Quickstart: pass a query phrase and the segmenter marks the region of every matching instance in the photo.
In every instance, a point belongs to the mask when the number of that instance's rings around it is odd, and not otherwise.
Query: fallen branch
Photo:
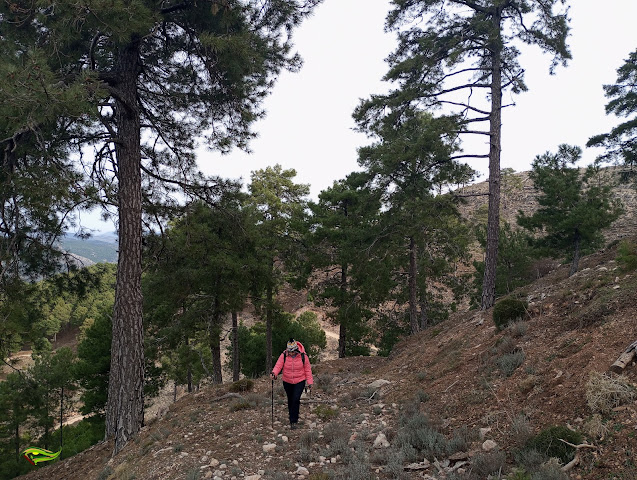
[[[635,341],[625,349],[619,357],[611,366],[609,370],[614,373],[621,374],[626,367],[634,358],[637,353],[637,341]]]
[[[588,444],[587,443],[576,445],[562,439],[559,440],[564,443],[576,449],[576,453],[573,459],[568,464],[564,465],[561,469],[562,471],[566,472],[570,470],[574,467],[579,464],[580,460],[580,454],[579,456],[580,449],[587,448],[596,450],[598,447],[594,445]]]
[[[213,402],[220,401],[229,398],[241,398],[243,397],[239,394],[235,393],[227,393],[219,397],[217,397],[211,400]]]

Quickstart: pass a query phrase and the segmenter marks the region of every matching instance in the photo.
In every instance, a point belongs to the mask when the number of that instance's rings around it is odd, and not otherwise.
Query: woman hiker
[[[295,429],[298,422],[301,396],[307,382],[307,387],[311,389],[313,383],[313,379],[310,362],[301,343],[291,338],[287,344],[287,348],[279,357],[271,373],[271,378],[276,379],[279,373],[282,372],[283,385],[287,395],[288,401],[288,407],[291,429]]]

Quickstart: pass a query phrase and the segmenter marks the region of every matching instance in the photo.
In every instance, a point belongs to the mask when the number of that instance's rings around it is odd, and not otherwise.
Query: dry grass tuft
[[[593,412],[597,412],[603,414],[608,414],[615,408],[634,400],[636,396],[636,391],[634,387],[625,376],[621,375],[617,376],[598,372],[592,372],[586,386],[586,395],[587,403]]]

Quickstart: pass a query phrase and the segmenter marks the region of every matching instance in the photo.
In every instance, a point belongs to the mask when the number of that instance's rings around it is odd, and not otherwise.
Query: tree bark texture
[[[502,87],[501,56],[502,47],[501,30],[501,11],[497,8],[493,18],[494,37],[491,42],[491,54],[492,58],[491,73],[491,100],[490,125],[489,174],[489,193],[487,231],[487,240],[485,256],[485,266],[481,302],[481,309],[485,310],[493,306],[495,302],[496,270],[498,247],[500,206],[500,192],[501,180],[500,167],[501,145],[501,121]]]
[[[144,404],[144,364],[141,279],[142,268],[141,261],[142,234],[141,229],[142,200],[141,187],[140,115],[137,100],[137,77],[140,71],[138,42],[134,40],[120,50],[116,68],[121,75],[116,87],[119,93],[116,99],[115,116],[118,128],[117,136],[114,140],[117,164],[119,227],[119,251],[113,319],[111,357],[106,415],[106,437],[115,441],[114,453],[119,452],[131,437],[138,433],[143,424]]]
[[[233,382],[239,381],[240,371],[239,348],[238,333],[238,316],[237,312],[232,312],[232,353],[233,375]]]
[[[574,244],[574,250],[573,259],[569,273],[569,277],[575,274],[578,270],[579,262],[581,254],[580,248],[581,246],[581,236],[580,231],[576,229],[575,233]]]
[[[428,303],[426,297],[427,291],[423,292],[423,299],[420,303],[420,313],[419,318],[420,326],[420,330],[424,330],[428,327],[429,323],[428,312]]]
[[[417,313],[417,287],[416,283],[417,275],[417,248],[414,237],[409,237],[409,276],[408,280],[409,290],[409,311],[411,331],[412,334],[419,332],[419,321]]]
[[[215,318],[210,322],[214,323],[210,327],[210,347],[212,359],[212,368],[213,366],[212,378],[213,384],[221,384],[222,382],[221,346],[219,322],[220,318]]]
[[[338,358],[345,358],[346,354],[347,328],[346,319],[341,316],[340,321],[339,331],[338,350]],[[341,266],[341,271],[340,288],[343,301],[346,297],[347,289],[347,264]]]

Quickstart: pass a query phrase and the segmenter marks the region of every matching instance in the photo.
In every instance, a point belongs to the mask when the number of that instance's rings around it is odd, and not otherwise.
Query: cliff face
[[[637,171],[631,172],[622,167],[608,167],[600,171],[596,178],[601,184],[611,185],[614,196],[620,200],[624,208],[624,212],[616,222],[603,233],[607,243],[629,236],[637,232]],[[501,197],[501,221],[505,221],[514,226],[518,223],[516,219],[519,210],[530,216],[537,208],[537,193],[529,176],[529,172],[503,174],[502,178]],[[488,182],[485,181],[461,188],[456,192],[466,200],[461,210],[465,218],[477,223],[486,222],[487,215],[488,189]]]

